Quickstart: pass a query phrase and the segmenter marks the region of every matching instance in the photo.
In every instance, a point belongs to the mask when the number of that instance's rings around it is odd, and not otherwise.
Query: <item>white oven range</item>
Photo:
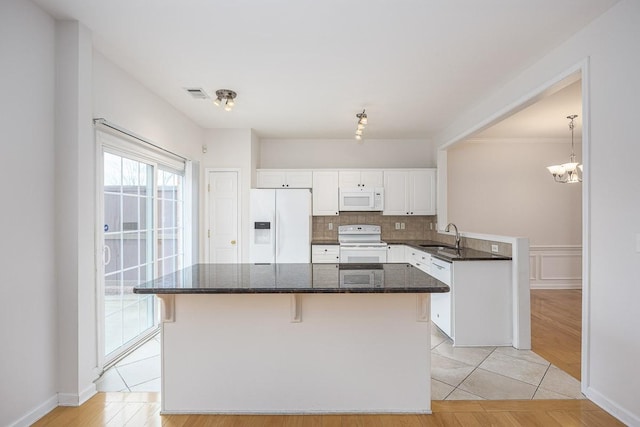
[[[340,263],[386,263],[387,259],[387,244],[381,241],[381,227],[376,225],[347,225],[338,227],[338,238],[340,246]]]

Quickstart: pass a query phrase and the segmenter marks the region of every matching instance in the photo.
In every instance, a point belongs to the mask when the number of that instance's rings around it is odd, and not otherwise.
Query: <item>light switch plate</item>
[[[404,230],[405,228],[405,223],[401,223],[401,229]]]
[[[396,222],[395,224],[395,228],[396,230],[400,229],[400,223]]]

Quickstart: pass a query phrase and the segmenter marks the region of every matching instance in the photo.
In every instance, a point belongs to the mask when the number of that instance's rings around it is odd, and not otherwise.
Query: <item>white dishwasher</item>
[[[434,277],[447,285],[451,286],[451,262],[444,261],[434,257],[431,257],[431,267],[430,274]]]
[[[453,328],[452,321],[452,293],[454,292],[452,284],[452,266],[451,262],[444,261],[431,256],[431,264],[430,275],[444,283],[450,287],[450,292],[444,293],[431,293],[431,319],[444,333],[453,339],[452,332]]]

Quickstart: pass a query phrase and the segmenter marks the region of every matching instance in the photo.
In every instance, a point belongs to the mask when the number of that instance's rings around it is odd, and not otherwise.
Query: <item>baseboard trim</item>
[[[31,425],[54,409],[58,406],[58,396],[59,395],[55,394],[16,421],[8,425],[11,427],[27,427]]]
[[[88,386],[78,394],[70,393],[58,393],[58,406],[79,406],[88,400],[97,393],[96,384],[92,383]]]
[[[587,387],[585,395],[592,401],[606,411],[626,425],[633,426],[640,426],[640,416],[630,412],[609,399],[597,391],[590,387]]]

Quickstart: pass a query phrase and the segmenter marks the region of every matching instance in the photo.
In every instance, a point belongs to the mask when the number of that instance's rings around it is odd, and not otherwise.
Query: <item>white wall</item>
[[[360,145],[354,138],[336,140],[314,139],[261,139],[260,144],[260,168],[399,168],[405,167],[410,168],[435,167],[436,163],[433,143],[428,140],[374,140],[364,139]]]
[[[462,113],[454,123],[437,136],[436,143],[440,146],[463,137],[558,79],[587,58],[589,62],[582,92],[587,104],[583,114],[587,124],[583,132],[583,142],[590,137],[589,151],[585,153],[585,171],[587,182],[582,184],[588,194],[586,200],[584,244],[591,258],[585,276],[583,337],[586,341],[586,364],[583,368],[583,387],[588,397],[629,424],[640,425],[640,401],[637,397],[640,375],[640,317],[637,309],[640,298],[640,255],[637,250],[637,236],[640,231],[640,170],[636,165],[640,152],[636,128],[638,95],[640,91],[640,51],[635,44],[640,38],[640,1],[623,0],[563,44],[469,110]]]
[[[3,160],[0,176],[3,184],[3,195],[0,222],[3,226],[0,242],[0,286],[2,290],[3,307],[0,311],[0,340],[2,344],[0,370],[0,425],[5,426],[21,420],[26,423],[43,414],[57,404],[57,315],[54,246],[55,238],[54,151],[54,106],[55,28],[53,19],[31,3],[21,0],[3,0],[0,4],[0,90],[2,97],[0,104],[0,156]]]
[[[249,240],[248,226],[249,222],[249,189],[251,188],[253,172],[251,167],[256,164],[255,155],[252,151],[257,142],[254,133],[249,129],[208,129],[205,134],[205,143],[207,147],[207,153],[203,155],[201,166],[203,173],[203,183],[201,215],[202,220],[201,235],[201,262],[208,262],[205,258],[206,232],[205,214],[206,210],[206,172],[206,168],[240,169],[239,185],[241,212],[241,222],[240,227],[241,231],[240,244],[242,262],[248,262]]]
[[[56,51],[55,128],[56,150],[54,159],[56,172],[55,180],[56,208],[56,276],[58,291],[58,401],[64,405],[78,405],[96,393],[93,381],[96,377],[97,355],[95,336],[96,325],[95,308],[95,153],[91,120],[91,65],[92,59],[91,34],[88,29],[76,21],[56,21]]]
[[[202,145],[204,141],[204,130],[176,109],[120,68],[99,52],[94,51],[93,72],[93,106],[94,118],[103,118],[148,140],[170,151],[196,161],[202,156]]]
[[[457,224],[461,229],[486,234],[528,237],[531,245],[580,245],[582,241],[581,185],[564,185],[555,183],[545,166],[568,161],[571,148],[565,141],[534,140],[478,140],[458,145],[447,151],[448,190],[448,220]],[[582,159],[579,143],[575,149],[578,159]]]

